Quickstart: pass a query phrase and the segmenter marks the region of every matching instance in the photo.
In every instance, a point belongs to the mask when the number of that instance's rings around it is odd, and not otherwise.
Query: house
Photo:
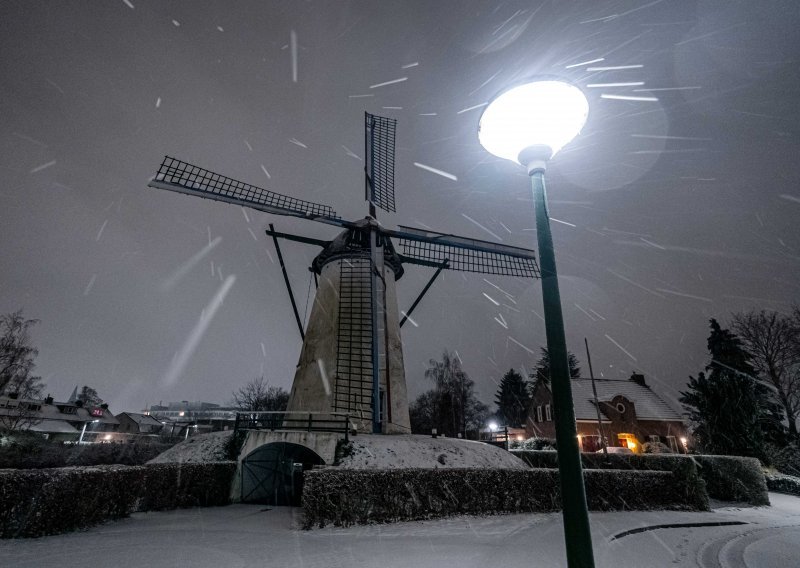
[[[182,401],[180,402],[170,402],[166,405],[153,405],[142,413],[164,424],[164,432],[172,436],[187,436],[207,432],[225,430],[233,430],[235,425],[237,409],[232,407],[224,407],[214,403]]]
[[[119,432],[126,435],[144,437],[154,437],[159,435],[164,428],[164,424],[160,421],[151,416],[144,414],[129,412],[123,412],[115,416],[119,423]]]
[[[90,442],[115,441],[119,422],[108,409],[108,404],[84,408],[81,401],[56,402],[51,395],[42,400],[34,399],[21,399],[15,392],[0,396],[0,425],[9,429],[26,430],[42,434],[45,438],[60,441],[77,441]]]
[[[644,443],[661,442],[677,453],[687,452],[688,434],[683,417],[647,385],[643,375],[634,373],[629,380],[609,379],[595,379],[598,405],[596,406],[591,380],[583,378],[572,379],[571,383],[579,444],[582,451],[593,452],[601,449],[600,428],[608,446],[627,447],[637,453],[641,451]],[[526,423],[526,437],[555,438],[554,408],[550,386],[540,382],[535,387]],[[601,421],[598,425],[598,406]]]

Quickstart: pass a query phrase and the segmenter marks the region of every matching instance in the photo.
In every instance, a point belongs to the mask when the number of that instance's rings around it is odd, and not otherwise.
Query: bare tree
[[[246,385],[233,392],[233,405],[241,410],[248,411],[285,411],[288,404],[289,393],[282,388],[268,385],[263,376],[249,381]]]
[[[785,316],[773,311],[763,310],[759,312],[737,313],[733,315],[732,327],[741,339],[745,348],[752,358],[752,364],[762,379],[766,381],[775,389],[777,398],[788,421],[789,433],[795,440],[798,434],[797,421],[800,416],[800,316],[796,308],[794,317]]]
[[[21,309],[16,312],[0,316],[0,394],[7,392],[19,392],[19,387],[31,373],[35,366],[34,359],[38,354],[38,350],[30,345],[29,328],[39,322],[34,319],[25,320]]]
[[[81,401],[86,408],[91,407],[95,407],[100,406],[104,402],[99,396],[97,392],[94,388],[87,385],[84,385],[78,395],[77,400]]]

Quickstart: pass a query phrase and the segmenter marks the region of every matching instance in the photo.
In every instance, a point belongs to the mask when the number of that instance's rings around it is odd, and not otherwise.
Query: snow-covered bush
[[[331,523],[338,526],[376,522],[389,522],[442,517],[457,514],[490,514],[520,512],[544,512],[557,510],[561,507],[558,472],[553,469],[514,470],[510,469],[416,469],[360,470],[337,468],[327,468],[305,472],[303,499],[304,527],[324,526]],[[585,476],[589,508],[595,510],[708,509],[708,502],[698,478],[682,472],[587,470]]]
[[[762,469],[758,460],[754,458],[731,456],[716,456],[673,454],[607,454],[600,453],[581,453],[583,467],[587,469],[620,469],[674,471],[687,461],[695,463],[700,477],[705,481],[708,494],[711,498],[727,501],[744,501],[754,505],[769,505],[767,489]],[[557,452],[549,451],[515,451],[511,453],[535,468],[558,468]]]
[[[521,441],[517,440],[511,440],[509,443],[509,450],[556,450],[556,443],[554,439],[534,437],[535,438],[529,438]]]
[[[796,477],[800,475],[800,448],[792,443],[784,447],[779,447],[772,445],[767,445],[765,450],[769,464],[779,472],[783,474]]]
[[[31,537],[63,533],[109,520],[124,517],[132,512],[183,507],[221,505],[229,503],[229,491],[236,466],[235,462],[202,464],[165,464],[142,466],[107,466],[14,470],[0,470],[0,538]]]
[[[771,491],[793,495],[800,496],[800,478],[797,477],[776,472],[766,472],[765,476],[768,489]]]
[[[660,442],[647,442],[642,445],[642,452],[645,454],[670,454],[674,453],[672,449],[664,443]]]

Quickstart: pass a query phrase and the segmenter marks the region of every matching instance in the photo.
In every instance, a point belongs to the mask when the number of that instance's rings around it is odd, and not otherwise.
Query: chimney
[[[108,410],[109,405],[106,403],[102,403],[100,406],[100,408],[104,410]]]
[[[76,407],[81,408],[83,407],[83,401],[78,399],[79,400],[75,400],[74,402],[76,406]]]
[[[54,401],[53,397],[49,394],[48,395],[43,402],[47,405],[52,405]]]
[[[12,392],[8,394],[8,398],[14,400],[18,399],[19,395],[19,393],[17,392]]]
[[[646,384],[644,375],[639,373],[633,372],[629,380],[643,387],[648,387],[648,385]]]

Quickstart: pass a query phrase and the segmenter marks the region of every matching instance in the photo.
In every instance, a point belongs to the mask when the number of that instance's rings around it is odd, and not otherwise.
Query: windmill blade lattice
[[[154,187],[243,206],[270,213],[306,218],[340,226],[349,225],[337,217],[336,212],[329,206],[295,198],[277,193],[227,177],[166,155],[154,178],[148,185]]]
[[[463,237],[400,226],[401,231],[382,230],[381,232],[398,239],[404,262],[438,267],[447,259],[447,269],[488,274],[534,278],[540,277],[539,268],[532,250]]]
[[[394,181],[394,157],[396,120],[365,113],[365,160],[367,200],[384,210],[390,212],[395,212]]]

